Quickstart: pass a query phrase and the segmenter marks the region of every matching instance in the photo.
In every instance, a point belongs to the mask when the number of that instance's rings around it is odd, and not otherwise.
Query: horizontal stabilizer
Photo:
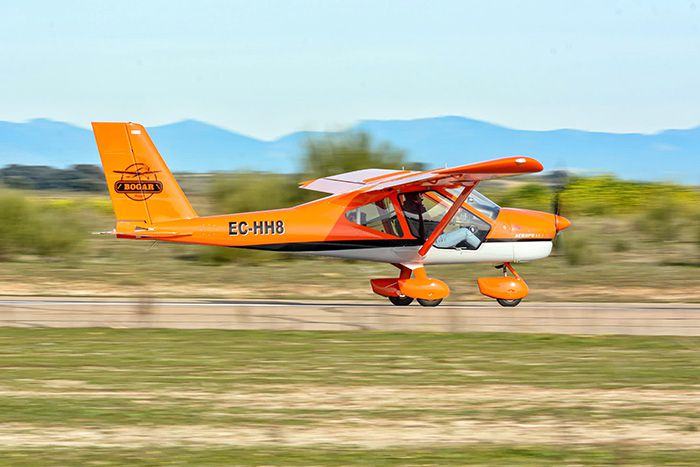
[[[185,237],[193,235],[191,232],[165,232],[139,231],[137,230],[133,232],[119,232],[117,235],[118,238],[148,239],[152,239],[156,240],[162,238],[166,238]]]

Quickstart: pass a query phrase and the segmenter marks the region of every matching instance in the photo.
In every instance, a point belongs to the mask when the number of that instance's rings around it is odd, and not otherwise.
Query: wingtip
[[[522,171],[527,173],[532,172],[539,172],[545,169],[542,163],[536,159],[528,156],[513,156],[513,161]]]

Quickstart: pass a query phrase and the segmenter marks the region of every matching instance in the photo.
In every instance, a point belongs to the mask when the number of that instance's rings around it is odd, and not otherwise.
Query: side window
[[[352,222],[391,235],[399,237],[404,236],[393,205],[389,197],[379,201],[367,204],[356,208],[346,212],[346,218]]]

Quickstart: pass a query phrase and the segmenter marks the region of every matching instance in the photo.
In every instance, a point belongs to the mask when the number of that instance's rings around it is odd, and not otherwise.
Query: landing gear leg
[[[518,305],[522,300],[522,298],[514,299],[506,299],[498,298],[497,301],[501,306],[506,307],[514,307]],[[510,271],[516,279],[520,280],[520,277],[510,264],[510,263],[506,262],[501,265],[497,266],[497,268],[502,268],[504,277],[508,277],[507,276],[508,271]]]
[[[397,295],[395,296],[389,296],[387,297],[392,304],[396,306],[407,306],[411,304],[415,298],[404,295]],[[394,264],[400,271],[399,279],[407,279],[411,277],[412,273],[410,269],[403,266],[399,264]]]
[[[442,281],[428,277],[424,268],[422,265],[410,268],[401,264],[394,264],[400,271],[399,278],[391,278],[371,279],[370,281],[373,291],[377,294],[388,298],[393,305],[398,306],[408,306],[416,299],[423,307],[434,307],[439,305],[445,297],[449,296],[449,287]]]

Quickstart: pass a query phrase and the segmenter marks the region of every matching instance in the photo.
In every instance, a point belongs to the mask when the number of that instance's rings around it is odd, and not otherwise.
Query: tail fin
[[[150,224],[172,220],[197,217],[197,215],[158,152],[143,126],[133,123],[113,123],[93,122],[92,125],[101,159],[117,222],[129,222]]]

